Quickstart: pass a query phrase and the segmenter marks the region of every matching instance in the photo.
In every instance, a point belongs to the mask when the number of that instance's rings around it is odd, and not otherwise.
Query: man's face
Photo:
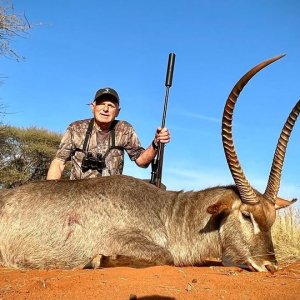
[[[102,124],[110,124],[118,115],[120,110],[118,104],[110,100],[107,100],[104,98],[96,100],[92,104],[92,109],[96,122]]]

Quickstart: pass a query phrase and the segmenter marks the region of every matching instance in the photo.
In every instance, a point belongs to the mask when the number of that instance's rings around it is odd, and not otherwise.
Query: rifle
[[[150,183],[155,185],[160,188],[161,186],[162,171],[163,163],[164,148],[164,144],[160,143],[159,143],[158,147],[158,151],[156,156],[152,162],[151,167],[152,167]],[[161,128],[165,128],[165,122],[168,102],[169,92],[169,90],[172,85],[173,73],[175,61],[175,55],[174,53],[170,53],[169,55],[167,71],[165,83],[166,90],[165,95],[164,107],[163,112]]]

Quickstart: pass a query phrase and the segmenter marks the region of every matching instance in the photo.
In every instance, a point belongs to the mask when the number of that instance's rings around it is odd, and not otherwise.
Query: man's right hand
[[[56,180],[61,179],[62,174],[65,167],[65,162],[61,160],[57,159],[53,159],[53,160],[50,165],[47,175],[47,180]]]

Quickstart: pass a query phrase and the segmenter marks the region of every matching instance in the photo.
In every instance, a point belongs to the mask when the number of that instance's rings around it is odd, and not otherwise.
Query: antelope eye
[[[243,217],[248,220],[250,220],[251,219],[250,214],[248,211],[243,211],[241,212]]]

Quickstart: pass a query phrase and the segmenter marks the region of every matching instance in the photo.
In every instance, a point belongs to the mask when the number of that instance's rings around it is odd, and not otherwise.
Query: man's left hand
[[[155,136],[155,144],[156,144],[160,143],[165,144],[170,142],[170,133],[168,129],[166,128],[159,128],[161,127],[157,128]]]

